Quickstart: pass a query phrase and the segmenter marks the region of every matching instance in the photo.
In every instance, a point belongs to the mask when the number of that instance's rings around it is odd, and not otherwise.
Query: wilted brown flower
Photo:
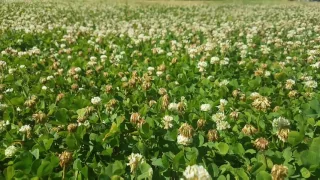
[[[273,110],[273,112],[278,112],[276,111],[280,110],[280,106],[275,106]]]
[[[286,128],[284,129],[279,129],[277,133],[278,138],[282,141],[285,142],[287,141],[289,132],[290,132],[290,129]]]
[[[166,80],[169,81],[171,80],[171,76],[169,75],[170,74],[166,75]]]
[[[5,84],[0,84],[0,91],[3,91],[5,87]]]
[[[148,81],[144,81],[142,85],[142,88],[145,90],[147,90],[151,88],[151,83]]]
[[[171,65],[176,63],[177,62],[177,58],[173,58],[171,61]]]
[[[239,112],[236,110],[232,111],[229,115],[230,117],[236,120],[236,118],[237,120],[239,116]]]
[[[78,116],[77,118],[77,122],[80,123],[86,122],[85,121],[87,118],[87,116]]]
[[[56,102],[59,102],[63,97],[64,99],[65,94],[64,96],[64,93],[59,93],[56,98]]]
[[[72,84],[71,87],[72,90],[78,90],[79,87],[78,84]]]
[[[94,69],[98,72],[102,70],[103,68],[104,67],[100,65],[98,66]]]
[[[67,127],[69,133],[70,133],[74,132],[77,128],[77,124],[75,123],[71,123],[73,124],[69,124]]]
[[[36,101],[31,99],[29,99],[25,101],[24,105],[28,107],[31,107],[35,105],[36,103]]]
[[[184,123],[180,126],[179,130],[179,133],[185,137],[189,138],[193,137],[193,134],[194,130],[192,126],[186,123]]]
[[[105,91],[108,93],[110,93],[112,90],[112,85],[108,84],[110,85],[106,85],[105,87]]]
[[[290,98],[293,98],[299,93],[295,90],[291,90],[288,94],[289,99]]]
[[[273,165],[271,172],[272,176],[272,180],[283,180],[287,177],[288,173],[288,168],[286,166],[282,165]]]
[[[132,113],[130,118],[130,122],[134,124],[138,124],[140,120],[140,114],[138,113]]]
[[[242,132],[243,133],[248,136],[250,136],[254,134],[258,131],[255,127],[249,124],[247,124],[243,127]]]
[[[205,126],[206,122],[207,121],[203,119],[199,119],[197,122],[197,128],[201,129]]]
[[[32,94],[31,98],[25,101],[24,105],[28,107],[33,107],[36,103],[37,97],[33,95]]]
[[[63,153],[59,155],[59,161],[60,159],[59,165],[62,167],[64,167],[71,163],[72,159],[72,153],[70,152],[64,151]]]
[[[166,95],[162,96],[162,102],[161,100],[162,105],[161,103],[162,106],[162,109],[166,109],[168,107],[169,103],[169,98],[168,94],[164,94]]]
[[[256,70],[255,70],[254,74],[256,75],[254,76],[259,76],[263,75],[264,72],[263,69],[259,68]]]
[[[157,103],[155,100],[151,100],[150,99],[149,104],[150,107]]]
[[[210,130],[209,130],[207,135],[209,143],[210,142],[217,141],[219,138],[218,131],[216,130],[212,129]]]
[[[186,104],[183,102],[179,102],[178,105],[178,110],[181,114],[186,108]]]
[[[92,71],[94,70],[90,69],[86,71],[86,75],[89,76],[94,72]]]
[[[40,112],[33,114],[32,117],[37,123],[44,123],[47,117],[46,114],[40,111]]]
[[[95,109],[93,106],[87,106],[85,109],[85,115],[87,116],[91,114]]]
[[[240,100],[244,102],[245,100],[246,102],[246,95],[243,93],[241,93],[240,96]]]
[[[268,108],[270,107],[270,102],[267,97],[261,96],[259,97],[253,101],[252,106],[257,109],[265,112],[267,109]]]
[[[239,95],[240,91],[236,89],[237,90],[233,90],[232,93],[233,97],[235,98]]]
[[[158,93],[162,96],[166,94],[167,94],[167,90],[164,88],[159,88]]]
[[[158,72],[159,71],[163,71],[162,72],[166,70],[166,68],[165,64],[161,64],[161,65],[157,67]]]
[[[134,78],[130,78],[132,79],[129,79],[128,83],[131,88],[135,86],[136,82],[136,79]]]
[[[263,150],[267,149],[269,143],[267,139],[263,138],[259,138],[255,140],[254,145],[258,150],[262,150],[263,152]]]

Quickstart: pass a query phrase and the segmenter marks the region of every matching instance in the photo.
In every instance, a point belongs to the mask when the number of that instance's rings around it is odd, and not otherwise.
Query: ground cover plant
[[[313,179],[320,177],[320,95],[318,86],[320,61],[320,6],[316,4],[246,5],[221,5],[181,6],[113,4],[103,3],[29,2],[1,3],[0,11],[0,179],[186,179],[234,179],[241,180],[256,179],[260,180]]]

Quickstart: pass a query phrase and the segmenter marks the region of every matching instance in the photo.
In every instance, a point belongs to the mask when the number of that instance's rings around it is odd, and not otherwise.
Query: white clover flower
[[[31,131],[32,127],[31,129],[30,125],[26,125],[22,126],[19,130],[19,132],[25,133],[26,132]]]
[[[6,126],[10,124],[9,121],[4,122],[6,121],[0,121],[0,133],[4,131],[5,131],[6,127]]]
[[[121,80],[122,82],[126,82],[127,81],[127,77],[122,77]]]
[[[228,101],[224,99],[220,99],[220,104],[224,106],[227,105]]]
[[[45,90],[43,91],[47,90],[47,87],[46,86],[42,86],[42,90]]]
[[[295,85],[295,81],[291,79],[288,79],[286,82],[285,87],[286,89],[291,90],[293,85]]]
[[[144,162],[144,159],[142,155],[138,153],[137,154],[133,153],[128,157],[129,163],[126,164],[131,167],[130,168],[131,173],[135,171],[138,166]]]
[[[18,149],[14,146],[12,145],[8,147],[5,149],[5,156],[8,158],[14,156],[14,155],[17,151]]]
[[[98,59],[96,57],[92,56],[90,57],[90,61],[96,61]]]
[[[87,119],[84,123],[78,123],[78,126],[81,126],[82,125],[86,127],[90,127],[90,123]]]
[[[53,76],[48,76],[46,79],[49,81],[50,80],[55,78]]]
[[[74,68],[75,72],[79,73],[80,71],[81,73],[81,68],[80,67],[76,67]]]
[[[207,62],[203,61],[200,61],[199,63],[198,61],[197,68],[206,68],[207,66]]]
[[[178,144],[186,146],[191,144],[193,142],[193,138],[192,137],[190,138],[184,136],[180,134],[179,136],[178,134],[177,141]]]
[[[214,76],[208,76],[207,79],[211,81],[214,80]]]
[[[9,74],[13,74],[16,70],[15,68],[10,68],[8,71]]]
[[[107,60],[107,56],[106,55],[102,55],[100,56],[101,62],[105,62]]]
[[[25,69],[27,67],[24,65],[20,65],[19,68],[21,69]]]
[[[157,76],[161,76],[163,73],[163,71],[157,71],[156,74]]]
[[[5,67],[7,63],[4,61],[0,60],[0,67]]]
[[[152,72],[153,71],[156,69],[153,67],[148,67],[147,70]]]
[[[171,116],[166,115],[165,117],[164,115],[162,122],[164,126],[164,129],[168,129],[173,127],[172,120],[173,122],[173,117]]]
[[[228,65],[229,63],[229,58],[224,58],[224,59],[220,61],[220,65]]]
[[[6,90],[5,89],[4,93],[8,93],[13,92],[13,88],[10,88]]]
[[[218,113],[212,115],[212,119],[215,123],[216,122],[222,121],[226,119],[226,115],[222,112],[218,112]]]
[[[312,89],[317,88],[317,82],[313,80],[309,80],[305,82],[304,81],[305,86],[309,88],[314,88]]]
[[[272,123],[272,126],[276,129],[278,130],[289,127],[290,125],[290,124],[289,120],[285,118],[280,116],[280,117],[274,119]]]
[[[211,105],[209,104],[203,104],[200,106],[200,110],[206,112],[211,110]]]
[[[309,65],[313,68],[319,69],[320,67],[320,61],[318,62],[317,62],[311,65]]]
[[[170,103],[168,106],[168,110],[171,111],[177,111],[178,109],[178,104],[176,103]]]
[[[264,75],[265,77],[269,77],[271,74],[271,72],[269,71],[265,71]]]
[[[86,64],[89,66],[93,66],[97,64],[97,62],[95,61],[90,61]]]
[[[3,109],[9,107],[7,106],[9,105],[5,104],[0,103],[0,109]]]
[[[224,80],[219,83],[220,88],[221,86],[225,86],[230,83],[229,82],[228,80]]]
[[[256,99],[261,96],[258,92],[252,92],[250,95],[251,100],[252,99]]]
[[[229,123],[226,121],[216,121],[217,129],[218,130],[222,130],[229,129],[231,127]]]
[[[212,179],[208,172],[203,166],[199,165],[194,165],[190,166],[187,166],[187,167],[183,173],[183,174],[186,179],[187,180],[210,180]]]
[[[210,64],[217,64],[219,61],[219,57],[212,57],[210,60]]]
[[[101,98],[99,97],[94,97],[91,99],[91,103],[95,105],[99,104],[101,102]]]

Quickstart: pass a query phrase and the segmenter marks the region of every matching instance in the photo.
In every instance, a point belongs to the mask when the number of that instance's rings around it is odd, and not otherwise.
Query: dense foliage
[[[314,179],[320,176],[320,93],[318,85],[320,61],[320,8],[316,5],[288,5],[274,6],[268,5],[182,6],[143,6],[67,3],[24,3],[0,4],[0,118],[0,179],[176,179],[239,179],[280,180],[289,178]]]

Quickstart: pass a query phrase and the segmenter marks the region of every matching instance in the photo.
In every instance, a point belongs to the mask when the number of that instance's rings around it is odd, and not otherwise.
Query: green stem
[[[256,120],[258,131],[259,132],[260,132],[260,128],[259,123],[261,112],[259,112],[259,115],[257,119]]]

